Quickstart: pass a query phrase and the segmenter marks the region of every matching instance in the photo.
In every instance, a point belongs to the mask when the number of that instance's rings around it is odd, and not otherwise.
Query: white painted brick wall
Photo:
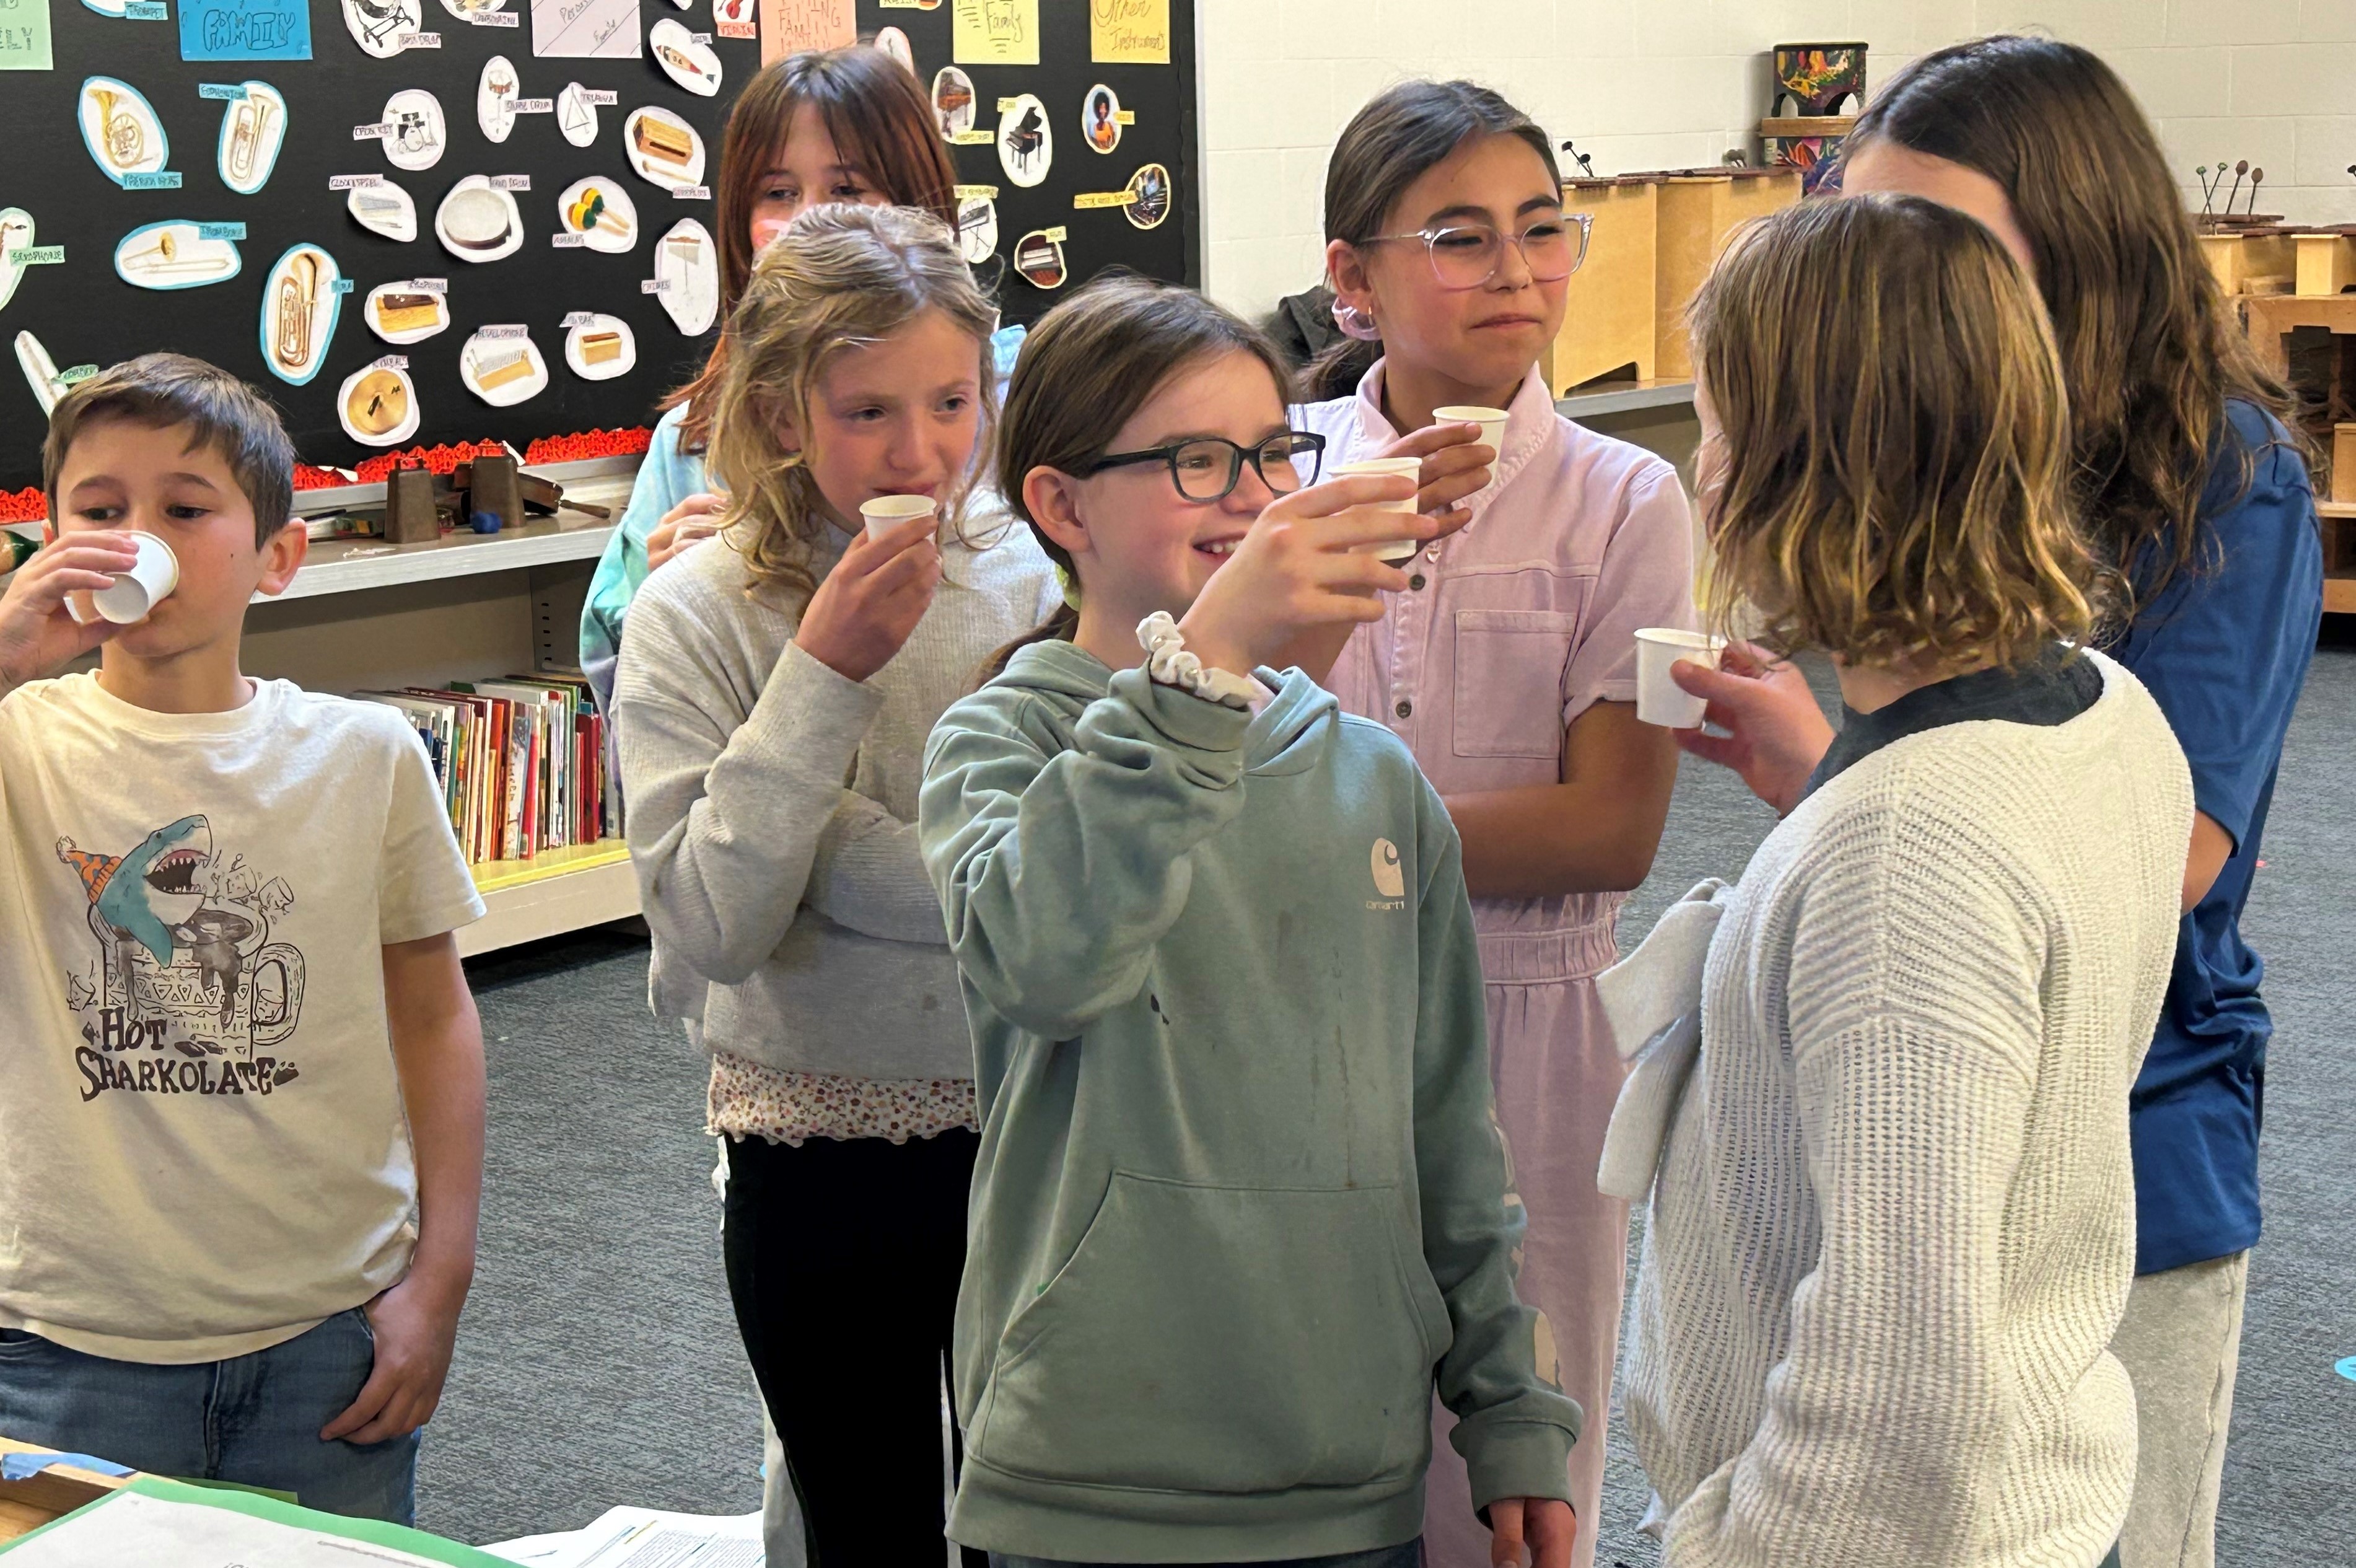
[[[2116,68],[2157,122],[2172,166],[2198,205],[2194,166],[2246,159],[2267,171],[2260,206],[2300,222],[2356,222],[2356,0],[1200,0],[1207,285],[1226,305],[1255,314],[1317,280],[1321,272],[1323,164],[1338,129],[1375,90],[1407,76],[1464,76],[1494,85],[1560,139],[1573,136],[1601,173],[1715,164],[1728,148],[1748,147],[1769,99],[1768,49],[1779,40],[1864,38],[1871,47],[1869,82],[1876,87],[1914,55],[1981,33],[2037,27],[2097,49]]]

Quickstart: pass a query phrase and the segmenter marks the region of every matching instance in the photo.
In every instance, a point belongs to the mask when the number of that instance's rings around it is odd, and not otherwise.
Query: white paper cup
[[[115,575],[112,587],[88,594],[69,596],[69,612],[76,621],[88,622],[93,616],[83,609],[85,596],[95,615],[115,624],[129,625],[144,620],[177,586],[178,566],[176,554],[163,539],[148,532],[133,531],[122,536],[135,545],[139,557],[131,571]]]
[[[860,510],[864,519],[867,535],[872,540],[916,518],[932,515],[937,511],[937,503],[932,498],[920,495],[887,495],[874,498],[862,503]]]
[[[1333,477],[1402,476],[1413,480],[1419,478],[1421,464],[1418,457],[1365,459],[1335,465],[1332,471]],[[1421,543],[1418,539],[1385,541],[1361,547],[1362,553],[1371,553],[1389,564],[1410,558]],[[1398,499],[1367,503],[1372,509],[1414,516],[1418,510],[1415,495]]]
[[[1705,699],[1687,693],[1673,681],[1671,666],[1687,660],[1714,670],[1719,667],[1725,639],[1683,629],[1654,628],[1636,630],[1638,700],[1636,715],[1644,723],[1677,729],[1699,727],[1707,706]]]
[[[1501,456],[1508,414],[1505,410],[1477,405],[1451,405],[1433,410],[1436,423],[1474,423],[1482,426],[1481,444],[1488,446]]]

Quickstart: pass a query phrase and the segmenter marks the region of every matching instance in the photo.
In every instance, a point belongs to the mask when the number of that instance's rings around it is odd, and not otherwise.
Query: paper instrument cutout
[[[681,220],[665,234],[658,249],[655,272],[660,303],[683,335],[696,336],[711,328],[716,317],[719,300],[717,248],[708,231],[696,220]]]
[[[45,348],[30,330],[16,333],[14,345],[19,365],[46,418],[53,411],[56,403],[69,387],[59,377],[54,362]]]
[[[305,385],[318,373],[336,328],[342,297],[340,271],[333,258],[317,246],[299,243],[290,248],[271,269],[262,291],[260,318],[260,338],[263,359],[273,373],[292,385]]]
[[[944,139],[953,138],[973,128],[977,113],[975,91],[971,81],[966,72],[954,66],[947,66],[937,71],[930,94]]]
[[[568,367],[580,378],[590,381],[610,380],[627,373],[636,364],[635,337],[629,324],[611,315],[593,314],[568,328],[564,352]]]
[[[135,88],[112,77],[93,76],[83,81],[79,99],[79,124],[87,149],[102,172],[118,186],[125,184],[125,176],[162,171],[169,153],[168,139],[150,103]]]
[[[460,376],[469,391],[494,407],[505,407],[524,402],[548,386],[549,371],[537,345],[527,336],[509,336],[495,329],[483,329],[471,336],[460,352]]]
[[[1045,107],[1036,95],[1025,93],[1005,102],[1000,120],[997,140],[1000,162],[1008,178],[1018,186],[1034,188],[1046,178],[1054,158],[1054,135]]]
[[[723,73],[721,60],[708,44],[697,42],[687,27],[674,18],[659,18],[648,32],[648,44],[658,65],[671,80],[689,91],[705,97],[714,96],[720,89]]]
[[[594,142],[598,130],[597,106],[588,99],[588,91],[578,81],[568,84],[557,99],[555,111],[561,134],[568,143],[577,147],[587,147]]]
[[[958,240],[961,254],[969,265],[980,266],[996,251],[999,236],[999,220],[994,199],[984,198],[961,198],[958,206]]]
[[[20,285],[27,267],[23,262],[12,259],[10,252],[32,248],[35,244],[36,224],[32,215],[21,207],[0,208],[0,308],[5,308]]]
[[[1084,96],[1081,118],[1081,132],[1084,142],[1096,153],[1108,155],[1118,147],[1122,133],[1118,95],[1108,85],[1097,84]]]
[[[635,109],[625,122],[623,135],[626,155],[634,171],[649,182],[669,190],[701,185],[705,168],[705,145],[693,126],[671,112],[654,105]]]
[[[1015,271],[1034,287],[1048,291],[1062,286],[1068,274],[1061,231],[1033,231],[1019,242],[1013,253],[1012,262]]]
[[[337,396],[338,417],[347,434],[363,445],[380,447],[398,444],[414,435],[420,419],[416,389],[406,369],[396,366],[371,365],[356,371],[343,382]]]
[[[435,214],[435,235],[451,253],[468,262],[481,263],[498,261],[513,253],[521,244],[522,226],[519,210],[511,192],[494,188],[487,176],[476,175],[462,178],[444,198]]]
[[[1172,186],[1164,166],[1155,163],[1143,166],[1133,175],[1126,188],[1135,199],[1123,209],[1124,215],[1134,227],[1142,230],[1155,229],[1168,217],[1171,208]]]
[[[494,144],[504,143],[513,130],[520,85],[515,68],[506,57],[495,54],[485,63],[479,75],[477,102],[477,124],[485,137]]]
[[[135,286],[162,292],[202,286],[232,279],[241,269],[241,257],[235,242],[226,238],[206,237],[198,222],[185,220],[165,220],[136,228],[117,243],[112,260],[117,275]]]
[[[417,214],[413,200],[406,189],[387,181],[372,187],[356,187],[348,193],[347,210],[363,228],[398,243],[414,241],[418,231]]]
[[[446,123],[439,101],[427,90],[411,89],[396,92],[388,100],[380,120],[392,128],[381,141],[386,159],[397,168],[417,172],[435,166],[443,156],[448,138]]]
[[[256,195],[270,179],[288,126],[287,106],[281,93],[265,82],[249,81],[243,84],[244,97],[224,102],[217,156],[218,170],[224,185],[239,195]]]
[[[347,29],[357,44],[368,54],[378,59],[391,58],[409,47],[409,40],[422,29],[423,15],[420,0],[340,0]]]
[[[633,249],[638,237],[637,213],[628,196],[615,180],[603,177],[589,177],[571,184],[558,198],[558,213],[565,232],[582,235],[588,249],[608,253],[620,253]]]
[[[361,314],[374,334],[390,344],[407,345],[438,335],[451,325],[445,294],[423,291],[405,279],[380,285],[369,294]]]

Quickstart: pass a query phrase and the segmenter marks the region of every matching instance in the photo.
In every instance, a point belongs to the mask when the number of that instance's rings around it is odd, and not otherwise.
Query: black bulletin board
[[[1169,0],[1170,64],[1092,63],[1090,10],[1099,0],[1039,0],[1038,65],[957,65],[974,83],[976,129],[997,130],[1000,99],[1033,93],[1048,110],[1055,138],[1053,162],[1042,184],[1023,188],[1006,177],[995,145],[952,146],[960,183],[998,187],[999,256],[1010,259],[1023,235],[1059,225],[1066,229],[1067,281],[1057,290],[1036,289],[1007,267],[999,291],[1004,320],[1029,324],[1095,274],[1114,265],[1199,288],[1201,265],[1194,0]],[[858,28],[862,39],[896,27],[910,42],[916,75],[930,94],[938,70],[953,64],[953,2],[925,9],[857,0]],[[1160,226],[1145,231],[1133,226],[1118,208],[1075,210],[1075,195],[1121,190],[1138,169],[1150,163],[1164,166],[1173,181],[1171,211]],[[1134,118],[1111,154],[1095,152],[1083,138],[1083,106],[1091,88],[1108,86]]]
[[[423,27],[441,35],[442,47],[371,59],[350,37],[338,0],[310,0],[311,60],[187,61],[180,59],[179,0],[166,21],[104,16],[76,0],[50,0],[54,70],[0,74],[0,120],[10,131],[0,169],[0,207],[21,207],[36,219],[37,246],[65,245],[64,264],[30,266],[0,317],[0,340],[32,329],[60,369],[168,349],[204,358],[250,380],[277,404],[305,461],[349,468],[374,453],[345,435],[334,402],[346,377],[381,355],[405,354],[418,391],[419,430],[401,446],[499,437],[524,450],[535,436],[650,424],[655,402],[703,361],[711,338],[684,337],[640,282],[654,276],[654,244],[680,217],[714,224],[715,202],[678,199],[631,171],[622,150],[622,119],[637,105],[660,105],[695,125],[707,148],[706,185],[716,188],[720,131],[735,89],[760,67],[758,43],[714,38],[724,77],[717,98],[695,96],[665,76],[651,59],[535,58],[529,0],[506,0],[519,27],[474,27],[436,0],[423,0]],[[353,282],[319,373],[300,388],[273,377],[263,365],[258,330],[263,286],[275,259],[301,241],[322,246]],[[84,148],[75,109],[84,78],[118,77],[145,96],[167,134],[180,189],[119,189]],[[166,293],[134,287],[114,273],[116,242],[141,225],[176,219],[245,224],[241,272],[223,283]],[[252,197],[230,191],[215,167],[223,103],[198,96],[199,84],[265,81],[286,98],[289,130],[268,183]],[[452,255],[433,236],[432,217],[444,192],[468,174],[530,176],[530,189],[516,194],[525,241],[511,257],[478,265]],[[519,115],[504,144],[489,143],[477,124],[476,92],[485,62],[498,54],[516,66],[522,97],[555,98],[570,81],[617,92],[587,148],[569,145],[552,113]],[[527,324],[551,371],[546,390],[513,407],[492,408],[464,388],[457,359],[473,328],[487,324]],[[559,194],[577,177],[608,175],[626,190],[638,214],[639,242],[624,254],[553,247]],[[393,169],[377,140],[353,140],[353,126],[379,121],[390,95],[409,87],[433,91],[447,120],[447,145],[434,167],[413,173]],[[440,335],[401,348],[378,339],[359,308],[371,287],[412,276],[446,277],[453,324]],[[42,417],[12,351],[0,351],[0,490],[37,484]],[[579,309],[624,318],[637,338],[637,368],[615,381],[584,381],[564,366],[562,318]],[[330,177],[374,172],[408,189],[419,210],[419,237],[399,244],[358,225]],[[712,32],[711,0],[682,11],[665,0],[639,0],[641,35],[665,16]]]
[[[640,282],[652,276],[655,242],[680,217],[716,222],[713,200],[678,199],[632,172],[622,148],[622,120],[635,107],[658,104],[692,124],[706,145],[705,186],[717,189],[722,127],[736,90],[760,67],[759,42],[712,37],[725,79],[716,98],[698,97],[673,82],[652,60],[534,57],[529,0],[504,0],[519,27],[475,27],[442,0],[423,0],[423,28],[440,34],[441,47],[373,59],[351,38],[338,0],[310,0],[310,60],[184,61],[177,0],[163,21],[107,16],[77,0],[49,0],[54,70],[0,74],[0,122],[10,130],[0,168],[0,204],[33,214],[38,247],[65,246],[63,264],[30,266],[0,317],[0,340],[31,329],[60,369],[169,349],[208,360],[248,379],[277,404],[306,462],[350,468],[376,452],[346,435],[334,405],[345,378],[384,354],[405,355],[417,392],[419,427],[399,448],[497,437],[524,450],[534,437],[652,424],[656,403],[703,363],[711,337],[686,338]],[[1048,292],[992,262],[1006,320],[1029,323],[1094,274],[1113,265],[1200,286],[1200,247],[1194,0],[1170,0],[1169,64],[1092,63],[1089,0],[1041,0],[1038,65],[960,65],[975,86],[977,127],[997,130],[999,98],[1033,92],[1053,116],[1055,154],[1046,179],[1027,188],[1006,178],[993,144],[952,147],[960,182],[997,188],[1001,259],[1032,231],[1065,226],[1068,281]],[[320,245],[352,283],[321,369],[305,386],[288,385],[265,369],[258,336],[262,294],[274,260],[298,242]],[[119,188],[84,148],[76,113],[81,82],[91,74],[120,78],[144,94],[167,134],[180,189]],[[115,274],[114,248],[132,230],[166,220],[243,223],[242,271],[220,284],[167,293],[134,287]],[[433,216],[444,193],[466,175],[524,175],[522,247],[504,260],[477,265],[451,255],[433,236]],[[252,197],[232,193],[215,169],[223,106],[200,85],[264,81],[285,97],[290,126],[268,184]],[[519,115],[505,143],[490,143],[477,126],[474,105],[483,65],[495,54],[515,65],[523,98],[555,98],[570,81],[616,92],[590,147],[571,146],[552,113]],[[495,409],[464,388],[459,351],[477,326],[525,323],[550,368],[548,387],[521,404]],[[552,247],[558,193],[587,174],[614,178],[637,206],[640,242],[625,254]],[[353,139],[353,126],[377,122],[395,91],[431,91],[444,109],[448,144],[434,167],[412,173],[392,168],[378,141]],[[452,326],[436,337],[397,348],[370,332],[359,306],[376,285],[417,276],[447,278]],[[0,353],[0,492],[37,485],[41,416],[12,353]],[[631,324],[637,367],[615,381],[584,381],[564,365],[562,320],[572,311],[602,311]],[[861,38],[894,26],[909,39],[920,85],[951,61],[954,0],[929,9],[856,0]],[[397,243],[360,227],[331,177],[374,173],[406,188],[419,209],[419,237]],[[1169,217],[1140,230],[1117,208],[1075,209],[1075,195],[1118,190],[1145,164],[1161,164],[1171,177]],[[1082,131],[1083,101],[1100,83],[1135,117],[1110,155],[1092,151]],[[716,35],[712,0],[638,0],[641,37],[664,16]]]

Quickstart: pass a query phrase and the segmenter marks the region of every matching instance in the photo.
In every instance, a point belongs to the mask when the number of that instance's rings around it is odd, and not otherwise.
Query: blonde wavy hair
[[[909,208],[826,205],[803,212],[763,252],[728,322],[726,366],[718,389],[707,467],[728,499],[721,527],[729,543],[744,558],[754,588],[775,587],[805,596],[815,591],[814,553],[829,524],[825,502],[799,451],[787,450],[780,433],[787,423],[808,435],[811,398],[827,369],[844,352],[882,342],[928,310],[938,310],[975,340],[980,416],[977,458],[988,453],[996,420],[996,385],[987,354],[998,313],[964,263],[952,231],[929,212]],[[970,469],[942,501],[942,522],[964,541],[967,503],[980,476]]]
[[[1706,596],[1714,622],[1728,626],[1742,600],[1762,618],[1761,639],[1785,651],[1819,648],[1855,664],[2018,664],[2057,639],[2082,640],[2097,619],[2097,564],[2071,511],[2072,440],[2061,362],[2034,285],[1985,227],[1954,210],[1911,197],[1805,201],[1739,234],[1696,298],[1690,315],[1697,371],[1721,433],[1703,458],[1723,479],[1704,485],[1700,510],[1712,559]]]

